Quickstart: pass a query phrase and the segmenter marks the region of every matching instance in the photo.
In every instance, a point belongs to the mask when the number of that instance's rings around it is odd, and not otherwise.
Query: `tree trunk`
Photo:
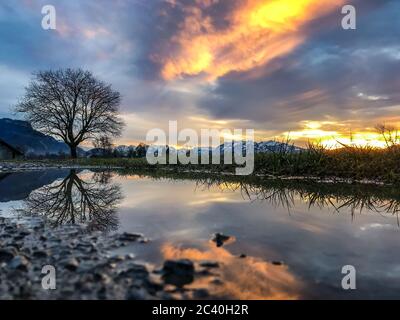
[[[76,159],[77,157],[77,147],[75,146],[70,146],[70,150],[71,156],[72,159]]]

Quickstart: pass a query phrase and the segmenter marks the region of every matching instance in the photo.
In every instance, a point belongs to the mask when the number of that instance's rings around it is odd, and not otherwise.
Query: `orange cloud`
[[[287,266],[276,266],[271,263],[262,260],[258,258],[249,256],[244,259],[238,258],[222,247],[217,248],[214,243],[209,243],[208,248],[204,251],[194,248],[179,248],[170,243],[165,243],[161,248],[164,259],[190,259],[195,261],[206,260],[218,261],[221,266],[217,271],[223,283],[210,288],[210,277],[202,277],[196,280],[190,287],[198,288],[205,287],[209,289],[212,294],[218,297],[229,297],[233,299],[254,299],[258,300],[271,299],[277,300],[284,299],[296,299],[300,298],[300,292],[303,285],[290,271]]]
[[[315,17],[321,16],[339,7],[345,0],[322,1],[318,0],[249,0],[231,12],[229,18],[230,26],[222,31],[215,28],[210,17],[203,14],[201,6],[185,8],[186,17],[180,28],[180,32],[170,39],[179,49],[166,57],[157,56],[153,57],[156,61],[162,64],[162,77],[167,80],[186,75],[194,75],[204,74],[210,81],[233,71],[245,71],[267,63],[275,58],[289,53],[303,42],[305,38],[302,28]],[[204,6],[211,6],[216,1],[198,1]]]

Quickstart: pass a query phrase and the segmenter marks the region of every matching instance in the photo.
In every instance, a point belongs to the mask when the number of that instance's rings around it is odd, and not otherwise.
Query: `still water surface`
[[[187,282],[185,286],[205,288],[217,297],[241,299],[320,298],[352,299],[357,298],[400,298],[400,231],[397,214],[400,202],[397,190],[393,188],[381,191],[382,187],[350,186],[323,186],[307,183],[280,183],[274,182],[256,185],[223,181],[215,182],[184,179],[156,179],[148,176],[128,175],[106,172],[58,170],[42,171],[0,175],[0,208],[4,214],[21,214],[20,209],[33,214],[45,216],[53,226],[68,223],[84,223],[89,231],[118,232],[140,232],[151,240],[145,244],[134,244],[123,250],[135,254],[137,259],[159,268],[165,260],[187,258],[196,261],[210,260],[219,262],[220,268],[211,269],[210,273]],[[341,286],[343,275],[341,271],[346,264],[356,267],[356,290],[343,290]],[[220,233],[231,236],[220,248],[211,240],[214,233]]]

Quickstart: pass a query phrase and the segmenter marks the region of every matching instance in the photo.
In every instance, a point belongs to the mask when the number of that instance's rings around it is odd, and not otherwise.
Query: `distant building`
[[[10,145],[4,141],[0,139],[0,160],[8,160],[19,159],[23,157],[23,153],[14,147]]]

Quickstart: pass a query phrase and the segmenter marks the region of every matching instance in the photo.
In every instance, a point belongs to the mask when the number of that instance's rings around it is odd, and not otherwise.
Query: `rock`
[[[128,269],[123,271],[118,274],[118,277],[121,279],[127,278],[139,280],[147,279],[149,275],[149,273],[146,267],[142,265],[136,264],[132,264]]]
[[[194,280],[194,274],[190,273],[184,274],[166,273],[162,276],[162,280],[163,280],[165,284],[170,284],[175,286],[179,288],[181,288],[193,282]]]
[[[148,295],[144,289],[139,289],[135,287],[133,287],[128,290],[128,291],[125,298],[128,300],[143,300],[148,299]]]
[[[130,272],[138,275],[140,274],[144,275],[148,275],[149,273],[147,269],[144,265],[137,264],[133,264],[129,267],[128,272]]]
[[[216,243],[217,247],[219,247],[224,246],[222,245],[232,237],[225,235],[221,233],[215,233],[213,238],[212,241]]]
[[[64,266],[67,270],[74,271],[79,267],[79,263],[77,259],[76,258],[73,258],[69,259],[65,261]]]
[[[206,268],[201,270],[197,272],[196,271],[196,275],[201,276],[206,276],[204,277],[210,276],[214,273],[210,272],[210,268]]]
[[[151,282],[148,278],[144,283],[144,285],[147,291],[151,293],[152,295],[156,295],[157,293],[158,292],[163,290],[163,284],[158,282],[152,281]]]
[[[190,284],[194,279],[194,271],[195,271],[193,262],[187,259],[182,259],[180,260],[168,260],[164,262],[163,269],[163,273],[162,280],[167,284],[172,284],[178,287],[182,287],[187,284]]]
[[[27,230],[21,230],[19,233],[19,235],[24,237],[29,235],[32,233]]]
[[[127,260],[131,260],[135,258],[135,255],[132,253],[130,253],[125,256],[125,257]]]
[[[136,241],[141,238],[142,238],[142,236],[141,234],[133,233],[124,232],[124,233],[120,235],[118,239],[121,241]]]
[[[193,298],[196,299],[203,299],[208,297],[209,295],[209,291],[207,289],[201,288],[199,289],[195,289],[193,292]]]
[[[167,273],[174,273],[178,274],[179,273],[181,274],[194,273],[194,266],[193,262],[187,259],[183,259],[179,260],[169,260],[165,261],[163,267],[163,271]]]
[[[211,284],[221,286],[219,285],[223,285],[223,281],[222,280],[218,278],[214,278],[214,279],[210,281]]]
[[[26,258],[23,256],[16,256],[9,262],[8,267],[12,269],[16,269],[20,270],[27,271],[28,267],[30,263],[27,258]]]
[[[116,263],[112,263],[112,262],[107,265],[110,269],[114,269],[118,266],[117,265]]]
[[[125,260],[125,256],[121,255],[115,255],[117,256],[112,256],[114,257],[110,258],[110,261],[115,262],[120,262]]]
[[[8,262],[14,258],[15,254],[16,254],[15,249],[11,249],[3,248],[5,249],[0,249],[0,262]]]
[[[49,255],[48,254],[46,251],[40,250],[35,251],[33,253],[33,257],[36,258],[45,258]]]
[[[96,281],[100,281],[107,284],[108,283],[110,283],[112,281],[110,277],[106,274],[102,272],[98,272],[94,274],[94,280]]]

